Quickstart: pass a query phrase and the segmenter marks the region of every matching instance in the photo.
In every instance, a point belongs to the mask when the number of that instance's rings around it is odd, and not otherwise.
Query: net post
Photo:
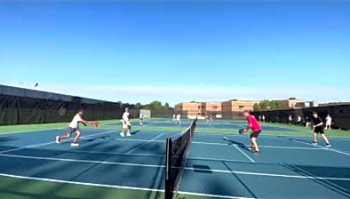
[[[165,177],[165,199],[173,199],[173,192],[172,187],[173,189],[172,180],[172,152],[172,142],[171,138],[167,138],[166,141],[166,160]]]

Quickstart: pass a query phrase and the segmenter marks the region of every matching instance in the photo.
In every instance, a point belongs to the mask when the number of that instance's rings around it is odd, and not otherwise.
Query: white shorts
[[[130,127],[128,126],[131,126],[130,122],[124,122],[123,120],[123,127],[121,128],[126,129]]]

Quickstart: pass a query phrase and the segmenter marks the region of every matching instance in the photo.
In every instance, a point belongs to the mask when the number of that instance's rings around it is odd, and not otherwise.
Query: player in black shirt
[[[331,146],[328,139],[324,133],[324,128],[322,119],[319,117],[317,112],[315,110],[313,113],[313,117],[312,117],[314,133],[313,138],[313,145],[317,145],[317,137],[319,133],[323,139],[326,143],[326,147],[330,147]]]

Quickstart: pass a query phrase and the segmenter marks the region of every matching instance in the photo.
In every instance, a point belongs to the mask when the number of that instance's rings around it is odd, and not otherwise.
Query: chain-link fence
[[[265,121],[269,122],[284,123],[291,123],[296,124],[305,125],[305,123],[310,122],[312,117],[312,112],[314,111],[318,112],[318,114],[324,121],[328,114],[332,117],[333,125],[332,123],[333,128],[350,129],[350,104],[342,104],[340,105],[332,105],[317,107],[308,108],[288,109],[263,110],[259,111],[255,111],[254,114],[256,118],[261,119],[265,116]]]
[[[83,108],[85,111],[84,118],[88,120],[103,120],[120,118],[122,113],[122,104],[77,97],[65,95],[51,93],[18,88],[3,86],[0,85],[0,125],[29,124],[42,123],[65,122],[70,121],[78,109]]]

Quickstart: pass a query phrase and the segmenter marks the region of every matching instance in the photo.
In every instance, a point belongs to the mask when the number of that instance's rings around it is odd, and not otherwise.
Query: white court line
[[[76,150],[72,151],[63,151],[61,152],[70,153],[79,153],[86,154],[84,153],[92,154],[111,155],[122,156],[133,157],[131,156],[142,157],[148,157],[161,158],[165,158],[165,155],[144,154],[140,153],[129,154],[121,153],[106,152],[86,150]],[[247,162],[243,162],[237,159],[227,159],[213,158],[209,158],[192,156],[188,156],[187,159],[189,160],[208,161],[224,162],[241,163],[249,163]],[[320,149],[310,148],[313,150],[322,150],[324,149]]]
[[[152,139],[147,141],[148,142],[145,142],[142,144],[127,152],[125,153],[128,154],[129,154],[137,150],[153,141],[159,138],[164,135],[163,133],[153,138]]]
[[[2,137],[9,134],[15,134],[28,133],[39,132],[43,131],[47,131],[58,130],[67,128],[65,127],[58,127],[60,128],[56,128],[42,129],[38,130],[22,131],[16,131],[1,133],[0,137],[1,136]]]
[[[303,147],[295,147],[277,146],[260,146],[260,148],[266,148],[285,149],[305,150],[331,150],[327,148],[317,147],[319,148]],[[44,143],[32,145],[30,145],[23,147],[1,151],[0,150],[0,154],[9,152],[16,151],[28,148],[35,148],[48,145],[53,144],[56,142],[54,141],[52,142]],[[151,142],[156,142],[165,143],[165,141],[164,140],[160,140],[136,139],[119,139],[117,138],[113,140],[122,141],[132,141],[137,142],[141,141],[143,142],[147,142],[146,144],[150,143]],[[191,143],[194,144],[212,145],[223,146],[232,146],[232,144],[226,143],[228,144],[219,143],[203,142],[199,142],[195,141]],[[107,134],[112,132],[116,130],[109,130],[111,131],[107,131],[86,136],[82,136],[81,139],[83,139],[94,136],[103,134]],[[350,154],[346,154],[345,152],[337,151],[339,153],[345,153],[345,155],[350,155]],[[305,145],[307,143],[301,142]],[[64,140],[63,143],[65,142]],[[245,145],[248,146],[250,145]]]
[[[246,175],[260,176],[271,177],[276,177],[296,179],[302,179],[323,180],[346,181],[350,181],[350,178],[328,177],[303,176],[297,175],[292,175],[276,174],[268,173],[250,172],[229,170],[211,169],[203,169],[188,167],[184,167],[184,170],[193,171],[199,171],[217,173],[237,174]],[[14,155],[8,154],[0,154],[0,157],[21,158],[24,159],[49,160],[50,161],[73,162],[85,163],[100,164],[110,165],[129,166],[139,167],[160,168],[165,168],[165,166],[161,165],[144,164],[134,163],[113,162],[109,161],[105,161],[83,160],[74,159],[60,158],[40,157],[32,156]],[[181,169],[182,168],[176,167],[172,167],[175,168]]]
[[[59,183],[70,184],[88,186],[98,187],[109,188],[114,188],[132,190],[145,191],[160,192],[164,192],[164,189],[155,189],[151,188],[133,187],[127,186],[113,185],[103,184],[91,183],[72,181],[60,180],[47,178],[31,177],[23,176],[8,174],[0,173],[0,176],[15,178],[20,179],[31,180],[49,182]],[[256,199],[254,198],[243,197],[231,196],[221,195],[209,194],[190,192],[185,192],[179,191],[176,193],[183,194],[197,196],[204,196],[214,198],[238,199]]]
[[[81,153],[86,154],[84,153],[97,154],[108,155],[125,156],[129,157],[133,156],[144,157],[165,158],[165,155],[156,155],[148,154],[136,153],[132,154],[118,153],[109,152],[91,151],[79,150],[76,150],[72,151],[64,151],[62,152],[71,153]],[[248,162],[243,162],[236,159],[224,159],[210,158],[206,158],[191,156],[187,157],[188,160],[209,161],[223,162],[240,163],[246,163]]]
[[[259,148],[265,148],[280,149],[286,149],[301,150],[325,150],[327,149],[319,148],[303,147],[297,147],[281,146],[259,146]],[[248,146],[250,145],[245,145]]]
[[[140,142],[146,142],[151,140],[148,139],[135,139],[137,138],[133,139],[128,139],[120,138],[116,138],[113,140],[122,141],[128,141],[133,142],[131,141]],[[152,140],[152,142],[159,142],[164,143],[167,141],[163,140]]]
[[[335,149],[331,148],[328,150],[335,152],[345,155],[350,156],[350,153],[349,153]]]
[[[291,139],[292,141],[308,145],[312,146],[316,148],[327,150],[335,152],[343,155],[350,156],[350,153],[342,151],[332,148],[322,147],[324,146],[313,145],[310,143],[309,143],[302,141],[294,139]]]
[[[303,147],[298,147],[280,146],[271,146],[267,145],[265,146],[260,146],[260,148],[267,148],[284,149],[288,149],[305,150],[327,150],[322,148]],[[225,143],[227,144],[222,143],[218,143],[212,142],[214,143],[208,142],[203,142],[193,141],[192,144],[198,144],[209,145],[226,146],[230,146],[235,144]],[[151,141],[147,139],[120,139],[116,138],[115,140],[120,141],[146,141]],[[164,143],[167,141],[161,140],[151,140],[152,143],[153,142],[157,142]],[[244,145],[247,146],[251,146],[249,145]]]
[[[38,144],[30,145],[18,148],[12,149],[1,151],[0,150],[0,154],[3,154],[4,153],[16,151],[24,149],[33,148],[44,146],[56,143],[55,141],[51,142],[43,143]],[[99,133],[93,134],[91,135],[83,136],[79,139],[84,139],[90,137],[98,135],[111,133],[115,131],[116,130],[111,130],[110,131],[106,131]]]
[[[242,154],[246,157],[253,163],[255,163],[255,161],[244,152],[236,145],[233,146]]]
[[[297,166],[291,166],[287,164],[283,163],[280,164],[292,170],[295,170],[300,172],[301,170],[302,174],[301,175],[315,176],[316,175],[312,173]],[[349,195],[347,192],[347,189],[343,187],[339,186],[339,185],[332,182],[329,182],[325,183],[321,181],[320,184],[325,185],[323,186],[329,187],[329,183],[332,187],[335,187],[336,188],[344,194]]]
[[[259,146],[259,148],[267,148],[284,149],[292,149],[309,150],[325,150],[321,148],[319,149],[314,148],[310,147],[297,147],[281,146],[271,146],[268,145],[264,146]],[[199,144],[210,145],[227,146],[231,146],[232,145],[237,146],[236,144],[232,144],[228,143],[224,144],[222,143],[218,143],[202,142],[197,142],[195,141],[191,143],[195,144]],[[244,145],[248,147],[251,145]],[[229,140],[227,137],[226,140]]]

